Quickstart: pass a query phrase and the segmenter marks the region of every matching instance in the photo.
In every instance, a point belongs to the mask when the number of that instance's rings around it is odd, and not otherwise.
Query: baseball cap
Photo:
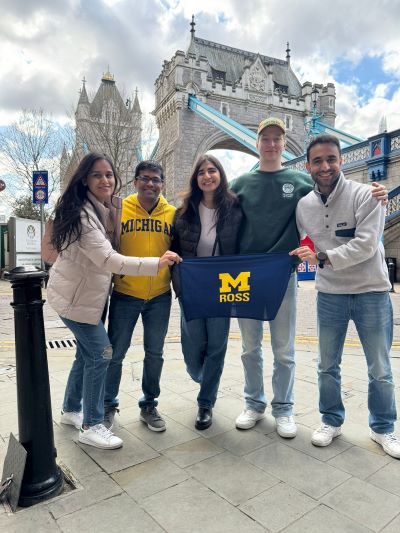
[[[283,121],[278,118],[270,117],[261,121],[258,127],[257,134],[258,135],[267,127],[272,126],[276,126],[281,129],[284,134],[286,133],[286,129]]]

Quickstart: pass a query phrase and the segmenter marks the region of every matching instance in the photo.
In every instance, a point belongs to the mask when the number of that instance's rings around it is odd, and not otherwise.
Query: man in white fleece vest
[[[370,186],[347,180],[341,171],[342,160],[339,139],[330,135],[320,135],[311,142],[307,150],[307,168],[315,183],[314,190],[300,200],[295,214],[300,233],[309,235],[315,245],[316,252],[305,246],[294,250],[290,253],[319,266],[316,279],[319,350],[318,382],[319,386],[319,407],[322,417],[322,426],[312,434],[312,443],[317,446],[327,446],[340,434],[345,415],[345,410],[341,396],[341,382],[340,365],[349,320],[354,320],[367,361],[369,382],[368,391],[369,424],[371,438],[383,447],[384,451],[393,457],[400,458],[400,441],[394,433],[396,410],[394,387],[390,361],[390,351],[393,334],[393,312],[389,293],[390,285],[381,238],[385,222],[385,210],[381,203],[371,197]]]

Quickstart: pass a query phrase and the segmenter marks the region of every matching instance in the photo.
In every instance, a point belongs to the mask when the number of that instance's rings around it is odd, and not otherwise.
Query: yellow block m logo
[[[235,279],[228,273],[220,273],[219,278],[221,282],[220,293],[231,293],[232,288],[237,289],[241,292],[249,291],[250,289],[249,280],[250,276],[250,272],[241,272]]]

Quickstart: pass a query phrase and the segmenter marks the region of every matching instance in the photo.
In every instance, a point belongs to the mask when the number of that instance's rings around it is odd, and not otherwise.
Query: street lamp
[[[319,92],[315,84],[311,93],[311,100],[312,106],[311,113],[311,117],[305,120],[305,129],[307,133],[305,140],[305,149],[308,144],[312,139],[312,138],[318,134],[322,131],[321,127],[316,123],[323,115],[323,113],[317,115],[317,104],[319,96]]]

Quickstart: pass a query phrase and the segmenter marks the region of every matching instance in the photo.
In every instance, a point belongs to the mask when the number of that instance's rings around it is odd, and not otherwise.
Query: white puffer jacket
[[[106,207],[96,200],[94,196],[88,193],[90,201],[86,202],[81,218],[82,222],[82,235],[79,241],[72,243],[66,250],[62,251],[51,269],[47,290],[47,296],[49,303],[60,316],[75,321],[90,324],[97,325],[100,321],[110,288],[112,273],[123,274],[133,276],[148,276],[157,275],[159,259],[151,257],[144,258],[123,256],[114,250],[106,232],[108,209],[112,210],[116,233],[120,232],[120,210],[110,205]]]

